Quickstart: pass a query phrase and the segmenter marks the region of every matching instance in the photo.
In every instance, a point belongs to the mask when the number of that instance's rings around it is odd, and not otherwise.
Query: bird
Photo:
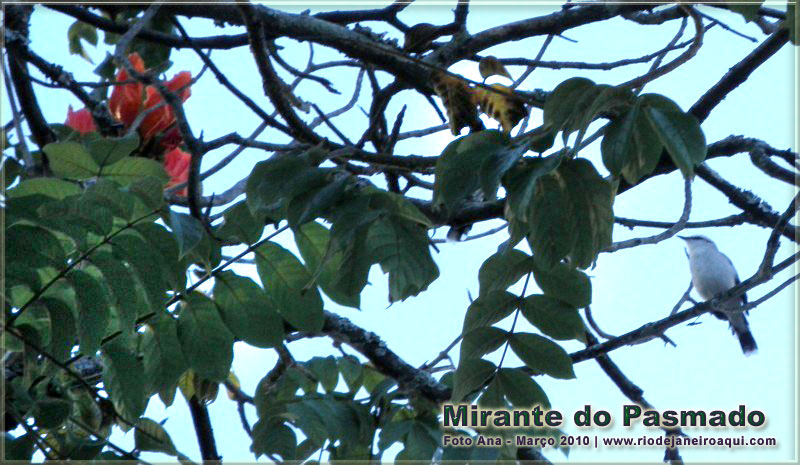
[[[714,242],[707,237],[699,236],[677,236],[686,242],[693,286],[704,300],[709,300],[730,289],[740,283],[739,277],[731,260],[718,249]],[[717,318],[728,321],[733,332],[737,336],[744,355],[749,355],[757,351],[757,345],[751,332],[744,312],[738,308],[747,303],[747,294],[743,294],[734,301],[724,302],[721,311],[711,312]]]

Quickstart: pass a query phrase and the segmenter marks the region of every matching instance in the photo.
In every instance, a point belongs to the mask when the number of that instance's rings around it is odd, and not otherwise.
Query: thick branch
[[[773,55],[789,41],[789,31],[783,27],[773,34],[747,56],[734,66],[688,110],[701,122],[705,120],[713,109],[733,90],[748,79],[752,72]]]
[[[400,388],[412,393],[418,393],[435,402],[444,402],[450,398],[450,389],[438,382],[425,371],[411,366],[390,350],[377,334],[365,330],[355,325],[349,320],[329,312],[325,312],[325,321],[322,333],[338,342],[347,344],[370,360],[379,371],[397,381]]]
[[[210,419],[207,407],[198,399],[196,395],[193,395],[188,402],[194,425],[203,463],[216,462],[221,459],[217,451],[216,444]]]
[[[298,140],[316,144],[322,139],[297,116],[287,95],[287,87],[278,76],[271,63],[264,38],[265,28],[264,23],[259,20],[254,8],[249,5],[240,5],[243,20],[247,29],[252,53],[258,70],[261,75],[264,92],[270,99],[275,108],[291,128],[293,136]]]
[[[28,78],[27,63],[25,59],[26,42],[28,35],[28,23],[33,6],[11,5],[6,8],[6,23],[4,29],[9,60],[8,58],[10,77],[17,95],[20,107],[30,129],[34,141],[40,148],[55,140],[55,135],[50,129],[42,113],[31,83]]]
[[[196,46],[205,49],[230,49],[248,45],[247,34],[241,34],[226,36],[217,36],[188,39],[145,29],[136,38],[174,48],[189,48]],[[60,12],[105,31],[121,34],[126,33],[131,26],[125,24],[121,24],[89,12],[86,8],[75,5],[58,3],[46,5],[47,7]]]

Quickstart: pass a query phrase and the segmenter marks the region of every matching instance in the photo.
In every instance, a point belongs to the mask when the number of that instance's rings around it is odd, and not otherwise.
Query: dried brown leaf
[[[449,125],[453,135],[459,135],[462,128],[469,127],[475,130],[479,130],[484,129],[483,125],[479,119],[476,104],[473,95],[474,89],[470,88],[465,81],[443,73],[436,73],[433,78],[433,87],[435,92],[441,99],[447,111]]]

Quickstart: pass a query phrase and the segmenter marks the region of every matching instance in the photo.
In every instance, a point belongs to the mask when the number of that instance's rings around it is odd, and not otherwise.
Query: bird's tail
[[[739,312],[729,314],[728,318],[733,332],[738,338],[744,354],[749,355],[757,351],[757,345],[751,332],[750,332],[748,323],[744,313]]]

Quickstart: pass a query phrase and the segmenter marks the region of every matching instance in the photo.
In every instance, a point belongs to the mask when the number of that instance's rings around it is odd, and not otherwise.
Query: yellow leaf
[[[228,388],[229,384],[237,390],[240,390],[241,385],[239,380],[232,370],[228,376],[227,383],[225,383],[228,398],[231,400],[236,400],[238,396],[237,393]]]
[[[485,128],[478,118],[476,103],[473,99],[473,95],[474,89],[471,88],[462,80],[444,73],[438,73],[433,76],[433,87],[435,92],[441,99],[447,111],[449,126],[453,135],[459,135],[462,128],[469,127],[475,130],[480,130]]]
[[[479,72],[484,81],[489,77],[493,75],[501,75],[513,80],[513,79],[504,66],[496,57],[490,55],[481,59],[479,63]]]
[[[178,382],[178,386],[184,398],[189,401],[193,395],[203,404],[209,404],[215,400],[218,394],[219,387],[219,383],[204,379],[198,376],[191,370],[187,370],[181,377]],[[232,374],[230,372],[229,379]]]
[[[195,393],[194,384],[194,380],[195,376],[193,370],[187,370],[181,377],[178,382],[178,386],[184,398],[188,401]]]
[[[527,111],[522,100],[514,94],[512,88],[498,84],[490,86],[497,91],[493,91],[482,88],[473,89],[474,100],[478,105],[481,111],[497,121],[499,121],[504,132],[508,133],[527,115]]]

